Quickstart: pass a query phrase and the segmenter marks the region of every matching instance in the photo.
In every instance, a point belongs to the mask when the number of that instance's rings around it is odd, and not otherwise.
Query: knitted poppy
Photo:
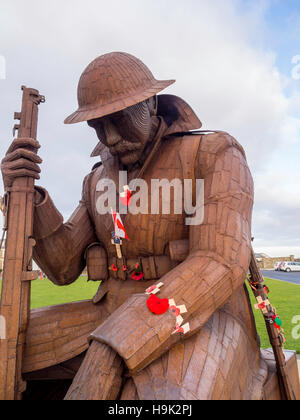
[[[281,325],[282,327],[282,322],[277,316],[274,321],[274,324],[276,328],[280,330]]]
[[[150,311],[155,314],[160,315],[166,312],[169,308],[169,299],[165,298],[165,299],[158,298],[155,294],[153,294],[148,298],[147,303],[147,305]]]
[[[280,328],[282,325],[282,320],[277,316],[274,315],[271,317],[273,320],[275,328],[278,328],[276,329],[280,330]]]
[[[180,309],[175,306],[170,306],[170,311],[172,312],[177,316],[181,315],[180,314]]]
[[[118,269],[115,264],[112,264],[109,268],[109,270],[111,270],[115,272],[119,270]]]
[[[134,271],[136,272],[134,272],[131,274],[131,278],[136,281],[139,281],[144,278],[144,273],[138,272]]]

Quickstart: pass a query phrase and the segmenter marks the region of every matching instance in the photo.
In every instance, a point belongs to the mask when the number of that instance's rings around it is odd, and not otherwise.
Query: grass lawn
[[[83,300],[91,299],[95,294],[99,286],[100,282],[87,282],[87,276],[82,276],[75,282],[67,286],[57,286],[47,279],[33,281],[31,287],[31,308],[36,308]],[[0,291],[1,289],[1,281],[0,279]]]
[[[265,284],[269,287],[270,291],[268,297],[273,307],[275,307],[279,316],[283,323],[282,327],[284,331],[286,339],[285,349],[296,350],[300,354],[300,338],[296,339],[292,337],[292,330],[297,325],[292,323],[292,320],[295,315],[300,315],[300,286],[277,280],[270,279],[265,277]],[[260,310],[254,310],[257,329],[261,339],[261,347],[271,347],[269,342],[264,320],[263,316]],[[249,286],[248,287],[252,304],[256,303],[254,296]],[[298,335],[300,331],[298,327]],[[299,326],[299,319],[297,323]]]
[[[91,299],[97,291],[99,282],[87,282],[87,278],[82,276],[74,283],[68,286],[56,286],[47,279],[41,281],[37,280],[32,282],[31,307],[35,308],[82,300]],[[292,318],[296,315],[300,315],[300,286],[276,280],[265,278],[266,283],[270,289],[269,299],[272,305],[276,307],[278,314],[282,320],[287,342],[284,348],[295,350],[300,354],[300,339],[297,340],[292,337],[292,330],[296,325],[292,323]],[[260,311],[254,310],[254,313],[258,332],[261,338],[261,347],[270,347],[265,325],[263,317]],[[253,305],[255,303],[255,299],[250,288],[249,294]],[[0,290],[1,288],[1,279],[0,281]]]

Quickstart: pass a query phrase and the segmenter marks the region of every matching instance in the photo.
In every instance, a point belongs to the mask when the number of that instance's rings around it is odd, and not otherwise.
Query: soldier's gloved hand
[[[40,148],[40,144],[35,140],[31,138],[18,138],[13,141],[1,163],[1,170],[5,189],[12,186],[14,180],[19,177],[27,176],[39,180],[41,171],[39,166],[42,162],[42,159],[37,154],[38,149]],[[37,201],[39,201],[39,197],[37,197]]]

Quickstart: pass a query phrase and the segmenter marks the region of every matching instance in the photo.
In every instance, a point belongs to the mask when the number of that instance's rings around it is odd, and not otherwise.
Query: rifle
[[[14,180],[12,187],[6,189],[4,203],[5,207],[4,211],[5,217],[4,231],[6,231],[5,253],[2,280],[2,291],[0,305],[0,314],[5,321],[6,327],[5,339],[0,340],[0,400],[20,400],[27,384],[22,380],[22,361],[26,338],[26,332],[30,315],[30,304],[31,282],[38,277],[38,271],[32,271],[32,250],[35,242],[32,236],[33,232],[34,200],[34,179],[30,177],[21,177]],[[13,133],[18,129],[18,138],[37,138],[38,105],[46,100],[37,90],[22,86],[22,108],[20,113],[15,113],[13,118],[21,122],[14,126]]]
[[[290,382],[285,357],[283,349],[284,337],[282,333],[275,327],[273,318],[276,316],[276,309],[272,307],[265,292],[264,279],[257,264],[253,249],[251,246],[251,259],[249,268],[250,274],[249,283],[256,299],[260,302],[259,306],[263,313],[269,338],[273,351],[276,363],[278,379],[281,395],[283,400],[297,400]]]

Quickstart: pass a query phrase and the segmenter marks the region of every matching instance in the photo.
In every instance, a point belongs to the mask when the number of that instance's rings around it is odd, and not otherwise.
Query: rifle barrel
[[[22,362],[28,323],[30,315],[30,301],[31,285],[27,273],[32,271],[32,249],[35,243],[32,237],[33,227],[34,205],[34,179],[30,177],[21,177],[15,179],[11,188],[6,191],[8,195],[7,222],[7,232],[2,282],[2,289],[0,305],[0,315],[4,317],[6,325],[6,334],[4,339],[0,341],[0,400],[20,400],[27,384],[22,380]],[[18,132],[18,138],[27,137],[37,139],[38,105],[45,100],[36,89],[22,87],[23,92],[21,113],[16,113],[15,118],[20,119],[20,124],[14,127]]]

